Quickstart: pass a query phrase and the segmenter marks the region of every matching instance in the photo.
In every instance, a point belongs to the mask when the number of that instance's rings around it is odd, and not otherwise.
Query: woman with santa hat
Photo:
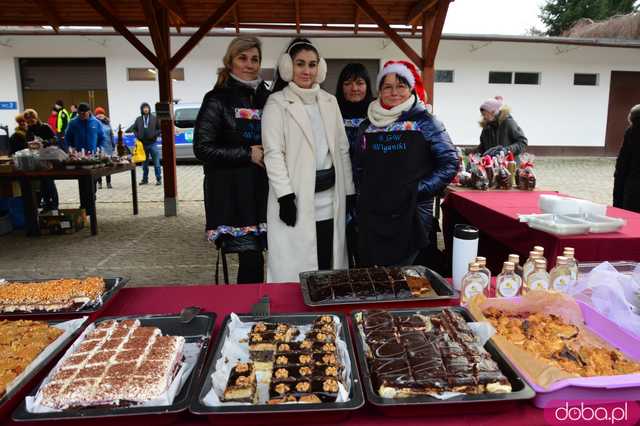
[[[372,102],[368,109],[367,120],[362,124],[354,163],[359,183],[358,215],[360,228],[359,241],[361,261],[364,266],[381,265],[411,265],[420,251],[428,245],[430,232],[433,222],[433,199],[455,176],[458,166],[458,154],[442,123],[429,113],[425,106],[425,91],[420,77],[413,63],[403,61],[389,61],[384,66],[378,77],[379,98]]]

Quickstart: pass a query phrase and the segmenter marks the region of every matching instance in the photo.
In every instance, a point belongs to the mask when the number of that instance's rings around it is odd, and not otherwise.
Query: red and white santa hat
[[[396,74],[403,77],[409,84],[412,90],[415,90],[418,97],[423,103],[426,103],[426,94],[421,77],[414,64],[408,61],[394,61],[390,60],[385,63],[380,73],[378,74],[377,83],[378,89],[386,75],[395,73]]]

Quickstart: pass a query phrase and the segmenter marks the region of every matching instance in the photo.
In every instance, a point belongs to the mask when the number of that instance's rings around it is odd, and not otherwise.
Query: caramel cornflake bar
[[[41,352],[61,335],[63,331],[57,328],[49,326],[46,322],[21,320],[15,321],[4,320],[0,322],[0,398],[4,395],[8,386],[18,375],[24,371],[27,367]]]
[[[56,311],[70,308],[75,304],[94,302],[105,292],[105,281],[99,277],[89,277],[85,279],[62,279],[39,282],[29,282],[25,283],[11,282],[0,285],[0,312]]]
[[[269,369],[276,349],[279,344],[290,342],[299,334],[299,330],[295,327],[282,323],[270,323],[258,322],[252,328],[248,336],[249,342],[249,349],[252,360],[256,363],[255,368],[260,370]]]
[[[141,327],[138,320],[106,321],[101,323],[78,345],[73,353],[65,357],[59,364],[50,381],[39,390],[43,405],[58,409],[104,405],[117,405],[125,403],[139,403],[156,399],[166,392],[179,368],[183,356],[184,336],[163,336],[158,328],[152,327]]]
[[[253,363],[237,363],[232,369],[228,379],[226,388],[223,397],[223,401],[227,402],[231,401],[238,402],[255,402],[256,394],[256,380],[255,371]]]
[[[618,375],[640,373],[640,363],[632,360],[613,347],[607,345],[599,346],[589,343],[585,343],[582,339],[583,330],[575,325],[566,322],[558,316],[551,314],[523,312],[519,313],[503,311],[493,308],[489,308],[483,313],[494,327],[499,335],[531,354],[567,372],[584,377]]]

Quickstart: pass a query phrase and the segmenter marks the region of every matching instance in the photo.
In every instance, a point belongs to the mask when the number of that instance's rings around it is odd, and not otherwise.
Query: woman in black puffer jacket
[[[262,109],[269,94],[265,84],[260,77],[261,43],[256,37],[237,37],[231,42],[223,59],[224,69],[220,72],[214,89],[205,95],[195,124],[193,146],[195,155],[205,166],[204,192],[207,238],[218,246],[239,253],[238,283],[264,282],[264,262],[262,252],[265,247],[266,217],[266,206],[268,191],[268,183],[264,166],[261,139],[261,121]]]

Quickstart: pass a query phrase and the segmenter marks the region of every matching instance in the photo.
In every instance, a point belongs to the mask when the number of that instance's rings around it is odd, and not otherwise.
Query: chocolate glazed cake
[[[445,308],[440,314],[427,317],[419,315],[403,316],[394,316],[384,311],[371,311],[363,315],[359,322],[368,348],[367,353],[369,368],[373,383],[380,396],[387,398],[398,398],[438,394],[446,391],[470,394],[511,392],[511,385],[486,350],[476,342],[474,334],[460,315]]]

